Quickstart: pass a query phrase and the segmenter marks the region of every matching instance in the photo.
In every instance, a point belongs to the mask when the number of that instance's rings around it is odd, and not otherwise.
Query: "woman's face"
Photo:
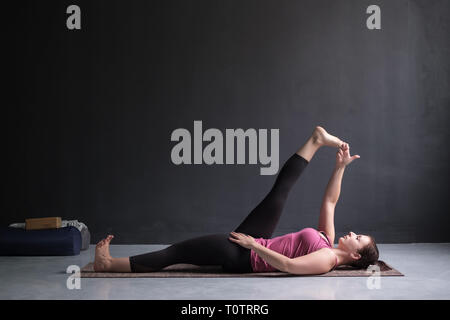
[[[370,244],[370,237],[365,235],[359,235],[354,233],[350,231],[347,235],[344,236],[339,238],[339,240],[338,247],[352,253],[356,252],[369,244]]]

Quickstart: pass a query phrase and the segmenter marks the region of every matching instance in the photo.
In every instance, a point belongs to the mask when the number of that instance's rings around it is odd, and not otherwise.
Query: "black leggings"
[[[162,250],[129,257],[132,272],[147,272],[156,271],[173,264],[183,263],[197,265],[221,265],[224,271],[241,273],[252,272],[250,261],[250,250],[230,241],[228,232],[198,237],[176,243]],[[271,190],[266,196],[249,214],[241,224],[234,231],[250,235],[255,238],[271,238],[280,217],[289,193],[291,189],[308,163],[304,158],[295,153],[286,162],[281,169]]]

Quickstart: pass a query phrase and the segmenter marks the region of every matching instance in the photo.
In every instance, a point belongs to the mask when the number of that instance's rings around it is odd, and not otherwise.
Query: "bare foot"
[[[108,235],[106,239],[104,239],[97,243],[95,253],[94,267],[94,271],[99,272],[101,272],[108,271],[111,266],[112,262],[112,258],[110,255],[109,249],[109,245],[111,241],[114,237],[113,235]]]
[[[335,136],[332,135],[327,132],[323,127],[317,126],[316,126],[314,130],[312,135],[313,141],[321,146],[327,146],[339,148],[340,147],[344,144],[344,142]]]

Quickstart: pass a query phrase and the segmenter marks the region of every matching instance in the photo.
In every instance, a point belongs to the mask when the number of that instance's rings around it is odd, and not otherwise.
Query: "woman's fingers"
[[[344,143],[339,149],[340,152],[341,150],[345,152],[350,151],[350,145],[348,143]]]
[[[241,241],[243,241],[234,233],[232,233],[232,237],[231,235],[228,239],[233,242],[238,244],[241,245]]]
[[[242,233],[230,232],[232,234],[238,236],[243,236],[243,234]]]
[[[234,236],[233,240],[236,240],[241,238],[241,234],[233,232],[230,233],[233,238]]]
[[[237,242],[242,241],[246,236],[247,238],[247,236],[241,233],[231,232],[230,233],[230,234],[233,238],[230,237],[229,239],[234,241]]]

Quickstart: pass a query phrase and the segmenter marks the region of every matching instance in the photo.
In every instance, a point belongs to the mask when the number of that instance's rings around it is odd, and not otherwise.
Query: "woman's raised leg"
[[[244,233],[257,238],[270,238],[275,230],[289,193],[291,189],[318,149],[323,146],[340,147],[344,142],[338,138],[327,133],[324,128],[317,126],[311,135],[300,149],[287,160],[281,169],[271,190],[266,196],[249,214],[244,220],[234,231]]]

